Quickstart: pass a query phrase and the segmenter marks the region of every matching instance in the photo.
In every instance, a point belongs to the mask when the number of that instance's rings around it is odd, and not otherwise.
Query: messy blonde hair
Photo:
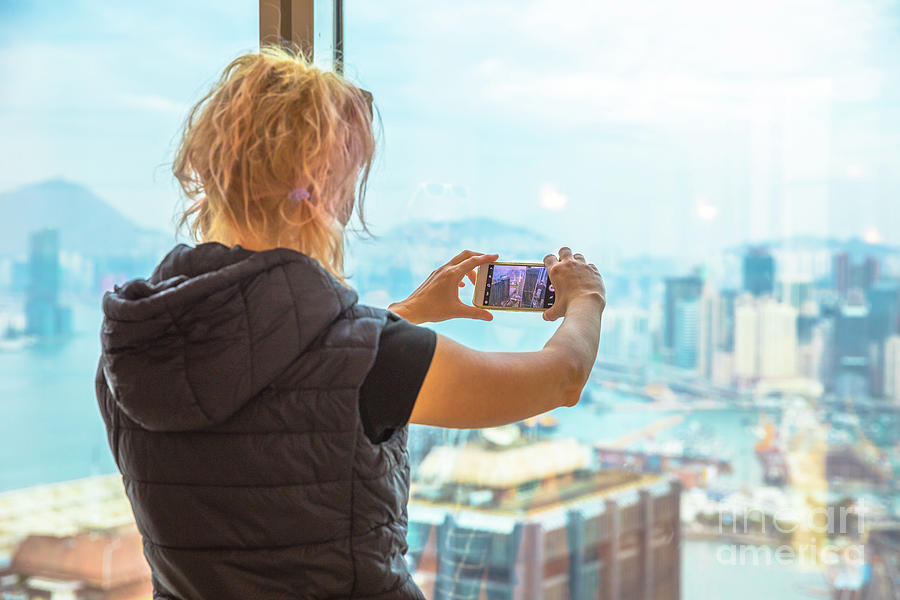
[[[365,93],[336,74],[316,68],[300,51],[269,46],[231,61],[214,87],[192,108],[186,120],[173,169],[189,203],[179,219],[179,230],[189,224],[190,235],[197,242],[217,241],[230,246],[240,242],[254,249],[287,247],[311,256],[343,283],[344,229],[356,205],[362,229],[368,232],[361,210],[375,148],[371,104]]]

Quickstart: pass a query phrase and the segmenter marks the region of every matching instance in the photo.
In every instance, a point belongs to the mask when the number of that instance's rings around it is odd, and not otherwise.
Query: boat
[[[778,444],[776,428],[770,421],[766,421],[763,426],[763,438],[755,444],[754,451],[763,469],[763,480],[767,485],[780,486],[784,485],[788,482],[789,474],[788,466],[784,453]]]

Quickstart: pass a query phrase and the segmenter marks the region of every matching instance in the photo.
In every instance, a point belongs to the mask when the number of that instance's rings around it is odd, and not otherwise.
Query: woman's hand
[[[460,302],[458,288],[465,286],[463,278],[467,276],[474,286],[476,278],[475,267],[496,261],[499,254],[484,254],[467,250],[459,254],[446,264],[433,271],[429,276],[406,300],[389,305],[388,309],[413,323],[437,322],[459,317],[490,321],[494,317],[489,311]]]
[[[606,292],[603,279],[594,263],[587,263],[584,256],[579,253],[573,253],[569,247],[561,247],[558,255],[550,254],[546,255],[543,261],[548,271],[548,275],[555,291],[555,300],[553,305],[543,312],[543,319],[553,321],[567,313],[570,303],[579,301],[583,298],[591,298],[602,313],[606,303]]]

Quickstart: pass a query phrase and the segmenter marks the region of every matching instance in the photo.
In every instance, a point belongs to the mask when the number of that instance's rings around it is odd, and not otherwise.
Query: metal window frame
[[[259,0],[259,36],[260,44],[292,45],[298,47],[311,59],[315,59],[315,8],[316,0]],[[343,0],[327,0],[332,3],[333,11],[332,54],[330,58],[335,72],[343,74],[344,29],[343,8]]]

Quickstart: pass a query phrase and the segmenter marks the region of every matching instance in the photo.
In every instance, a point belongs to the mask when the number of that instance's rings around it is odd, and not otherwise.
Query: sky
[[[762,0],[756,2],[686,1],[471,0],[418,2],[345,0],[347,76],[373,93],[383,121],[377,167],[371,183],[367,217],[377,233],[409,219],[493,218],[539,230],[553,242],[583,248],[599,256],[678,255],[694,258],[740,243],[809,234],[900,244],[900,168],[900,3],[878,0]],[[85,184],[141,225],[170,231],[178,194],[169,167],[184,114],[233,57],[257,47],[258,2],[116,2],[85,0],[40,3],[0,0],[0,125],[6,142],[0,151],[0,191],[55,176]]]

